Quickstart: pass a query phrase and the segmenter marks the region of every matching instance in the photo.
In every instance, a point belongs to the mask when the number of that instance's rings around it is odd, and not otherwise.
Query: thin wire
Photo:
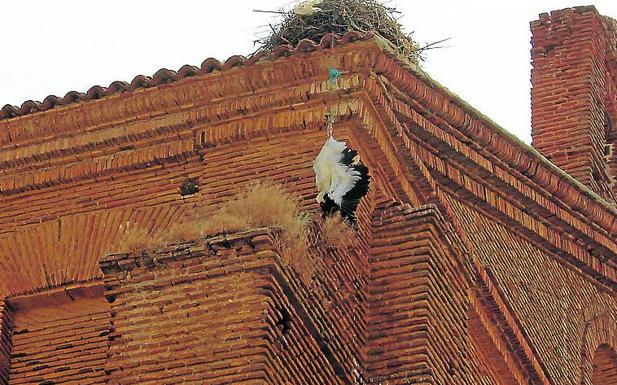
[[[328,70],[328,76],[327,87],[330,94],[328,104],[332,105],[334,97],[334,92],[335,92],[338,79],[341,74],[339,70],[331,66]],[[327,130],[328,138],[333,138],[333,126],[335,118],[335,112],[333,108],[332,108],[326,112],[327,120]],[[331,41],[334,42],[334,40]]]
[[[327,114],[327,132],[328,138],[332,138],[333,136],[333,131],[334,117],[334,113],[331,111],[330,110]]]

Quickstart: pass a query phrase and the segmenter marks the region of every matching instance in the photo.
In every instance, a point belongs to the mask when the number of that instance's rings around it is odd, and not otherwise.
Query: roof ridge
[[[295,46],[289,45],[280,45],[269,51],[261,50],[248,57],[240,55],[232,55],[223,62],[213,58],[206,58],[199,67],[185,64],[176,71],[162,68],[155,72],[152,76],[136,75],[130,83],[117,80],[112,82],[107,88],[97,85],[92,86],[84,93],[73,91],[68,92],[61,98],[52,94],[44,98],[43,102],[28,100],[22,103],[20,107],[9,104],[4,105],[0,110],[0,120],[22,116],[44,111],[78,102],[93,100],[116,94],[154,87],[163,84],[178,81],[188,77],[208,74],[217,71],[224,71],[235,67],[252,64],[262,60],[273,60],[299,52],[308,52],[320,49],[325,49],[359,40],[367,40],[375,35],[370,32],[349,31],[342,35],[331,33],[324,35],[319,43],[306,39],[301,40]]]

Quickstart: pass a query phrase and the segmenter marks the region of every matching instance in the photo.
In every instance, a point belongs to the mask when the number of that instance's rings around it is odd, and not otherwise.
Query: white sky
[[[222,60],[234,54],[249,54],[254,51],[253,40],[263,35],[264,26],[276,20],[276,16],[252,12],[253,9],[276,10],[282,6],[291,7],[289,0],[162,1],[148,0],[109,0],[98,2],[78,0],[4,0],[0,9],[0,32],[3,42],[0,52],[0,106],[8,103],[18,105],[27,99],[42,100],[49,94],[61,96],[72,90],[84,92],[94,84],[107,86],[114,80],[130,81],[137,74],[151,75],[162,67],[176,70],[184,64],[200,65],[205,58],[212,57]],[[386,3],[397,8],[405,15],[401,21],[407,31],[415,31],[414,38],[422,44],[450,37],[447,48],[429,51],[423,67],[435,79],[526,142],[530,142],[530,42],[529,21],[537,19],[538,13],[579,5],[595,5],[602,14],[617,18],[617,0],[535,0],[501,1],[391,0]]]

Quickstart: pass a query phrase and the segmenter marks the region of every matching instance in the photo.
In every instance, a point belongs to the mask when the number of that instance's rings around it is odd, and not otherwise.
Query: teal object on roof
[[[331,86],[335,85],[338,78],[341,74],[341,73],[338,69],[331,67],[329,68],[328,69],[328,76],[329,74],[328,81],[329,85],[331,85]]]

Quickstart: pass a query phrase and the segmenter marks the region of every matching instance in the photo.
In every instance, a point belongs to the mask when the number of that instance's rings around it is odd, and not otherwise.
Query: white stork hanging
[[[316,177],[316,182],[319,192],[316,199],[325,216],[339,212],[342,217],[353,223],[356,218],[355,214],[360,200],[368,191],[370,178],[367,167],[361,164],[357,151],[347,147],[345,142],[335,140],[332,135],[333,123],[333,115],[329,113],[327,122],[328,138],[315,160],[313,166]]]

